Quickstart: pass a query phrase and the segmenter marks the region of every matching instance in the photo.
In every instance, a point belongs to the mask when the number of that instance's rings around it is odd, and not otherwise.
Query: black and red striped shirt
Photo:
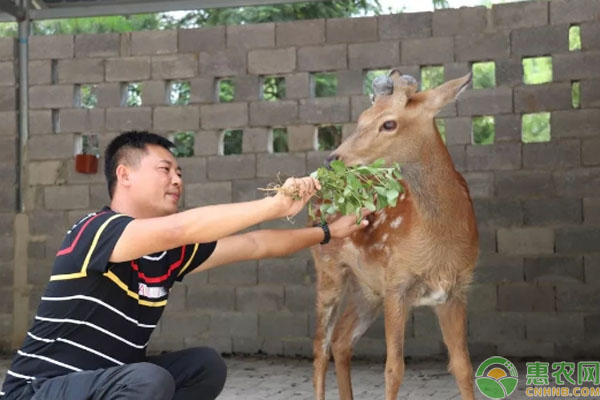
[[[192,244],[145,256],[135,260],[119,263],[110,263],[109,258],[118,239],[132,218],[106,207],[99,212],[90,214],[80,220],[68,231],[55,260],[51,277],[36,314],[32,328],[28,331],[23,345],[14,357],[0,394],[0,398],[12,392],[19,392],[24,385],[34,380],[54,377],[77,371],[97,369],[143,361],[150,337],[160,318],[166,304],[171,287],[208,258],[214,250],[217,242]]]

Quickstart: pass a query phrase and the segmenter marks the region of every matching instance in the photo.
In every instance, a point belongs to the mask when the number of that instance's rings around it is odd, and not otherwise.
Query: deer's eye
[[[395,130],[397,126],[397,124],[396,122],[392,120],[389,120],[385,122],[384,123],[382,126],[382,130],[389,131]]]

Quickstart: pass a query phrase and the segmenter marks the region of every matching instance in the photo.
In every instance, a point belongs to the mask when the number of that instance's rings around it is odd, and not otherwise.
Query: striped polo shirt
[[[217,242],[192,244],[145,256],[135,260],[119,263],[110,263],[109,259],[113,249],[121,234],[132,218],[106,207],[100,211],[87,215],[76,223],[68,232],[57,254],[50,279],[34,319],[33,325],[27,333],[24,343],[13,360],[0,393],[0,398],[11,393],[19,393],[27,383],[79,371],[105,368],[143,361],[150,337],[166,305],[170,289],[175,281],[181,281],[184,276],[205,261],[213,252]]]

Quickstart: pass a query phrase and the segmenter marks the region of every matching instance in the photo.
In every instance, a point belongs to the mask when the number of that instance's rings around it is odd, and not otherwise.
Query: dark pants
[[[201,347],[184,350],[147,358],[147,362],[137,363],[97,370],[77,372],[41,381],[34,381],[33,385],[25,389],[24,393],[15,399],[22,400],[129,400],[145,399],[154,400],[202,400],[215,399],[223,388],[227,372],[225,362],[214,349]]]

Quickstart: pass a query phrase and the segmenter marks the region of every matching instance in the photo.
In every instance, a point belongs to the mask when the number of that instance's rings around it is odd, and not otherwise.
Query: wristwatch
[[[321,245],[326,244],[330,241],[331,237],[330,231],[328,226],[327,223],[324,223],[320,225],[324,233],[324,240],[321,242],[320,243]]]

